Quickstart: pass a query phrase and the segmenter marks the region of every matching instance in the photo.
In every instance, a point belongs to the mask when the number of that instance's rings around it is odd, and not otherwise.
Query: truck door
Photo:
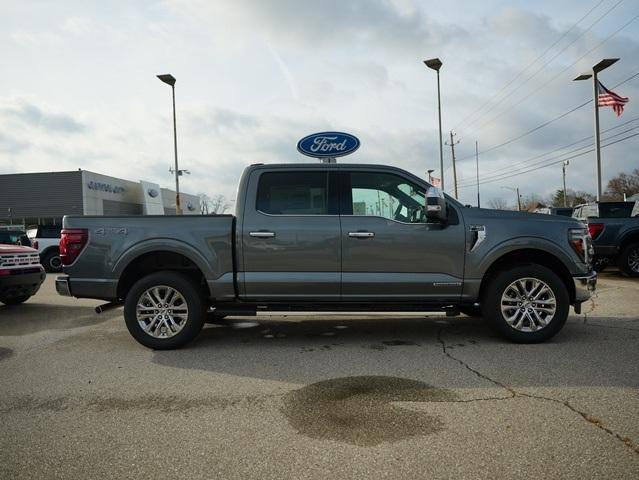
[[[462,291],[465,248],[465,233],[455,206],[448,207],[449,219],[448,224],[427,223],[424,212],[424,197],[427,186],[395,173],[363,170],[344,171],[341,183],[340,209],[342,254],[342,300],[412,300],[420,302],[458,300]]]
[[[241,254],[239,270],[240,293],[248,300],[338,300],[340,296],[340,264],[341,258],[340,225],[337,207],[338,202],[337,177],[326,168],[287,170],[254,170],[248,182],[241,234]]]

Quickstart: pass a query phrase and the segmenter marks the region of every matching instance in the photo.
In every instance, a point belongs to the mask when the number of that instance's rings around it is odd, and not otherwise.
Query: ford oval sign
[[[359,139],[352,135],[346,133],[336,132],[321,132],[309,135],[303,138],[298,142],[297,147],[298,151],[305,155],[316,158],[333,158],[347,155],[357,150],[360,145]]]

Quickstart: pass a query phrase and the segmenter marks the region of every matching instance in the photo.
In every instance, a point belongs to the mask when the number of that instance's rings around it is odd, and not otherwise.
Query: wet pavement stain
[[[442,430],[444,426],[441,420],[435,416],[402,408],[391,402],[443,402],[456,400],[457,396],[452,391],[433,387],[420,381],[394,377],[372,376],[358,376],[333,379],[312,384],[286,394],[282,411],[292,427],[300,433],[312,438],[326,440],[334,440],[361,446],[374,446],[386,442],[394,442],[412,437],[432,434]]]
[[[6,348],[0,347],[0,361],[4,360],[12,356],[13,354],[13,350]]]

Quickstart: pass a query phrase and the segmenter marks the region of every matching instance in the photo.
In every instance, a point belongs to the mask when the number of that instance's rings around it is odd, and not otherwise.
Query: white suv
[[[61,233],[61,227],[57,226],[38,226],[38,228],[27,229],[27,235],[31,241],[32,245],[38,252],[40,256],[41,263],[47,272],[60,272],[62,268],[59,252],[59,244]]]

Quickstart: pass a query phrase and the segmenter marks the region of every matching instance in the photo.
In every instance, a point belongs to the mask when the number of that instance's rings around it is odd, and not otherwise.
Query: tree
[[[230,207],[231,203],[227,201],[226,197],[222,194],[218,194],[213,197],[209,197],[206,193],[199,193],[201,212],[203,214],[222,214],[226,212]]]
[[[639,192],[639,168],[633,170],[631,174],[621,173],[615,177],[609,180],[605,193],[606,200],[622,201],[625,193],[627,197]]]
[[[509,210],[510,208],[507,202],[502,198],[493,198],[488,201],[490,207],[494,209],[503,210]]]
[[[575,191],[571,189],[567,189],[566,196],[566,205],[569,207],[573,207],[580,204],[594,202],[596,198],[595,195],[589,193],[584,191]],[[555,207],[564,207],[564,194],[563,189],[558,189],[553,196],[551,203]]]

